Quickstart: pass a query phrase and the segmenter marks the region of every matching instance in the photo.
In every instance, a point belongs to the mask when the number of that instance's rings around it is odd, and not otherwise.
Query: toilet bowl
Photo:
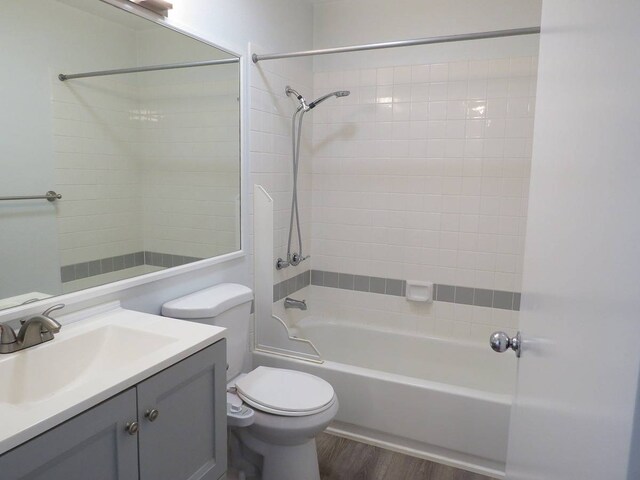
[[[211,324],[227,328],[228,361],[227,388],[227,417],[229,429],[230,465],[241,473],[241,477],[258,477],[264,480],[320,480],[315,441],[315,437],[328,426],[338,412],[339,404],[332,386],[324,380],[303,372],[259,366],[248,373],[241,373],[248,354],[250,308],[253,295],[249,288],[235,284],[221,284],[163,304],[162,312],[165,316]]]
[[[233,412],[229,413],[231,428],[244,447],[259,454],[262,458],[261,472],[263,480],[320,480],[316,452],[315,437],[329,425],[338,412],[338,401],[331,385],[315,376],[296,371],[263,367],[259,367],[248,374],[243,374],[230,383],[228,398],[231,404],[243,410],[251,409],[253,418],[251,422],[247,422],[242,426],[235,426]]]

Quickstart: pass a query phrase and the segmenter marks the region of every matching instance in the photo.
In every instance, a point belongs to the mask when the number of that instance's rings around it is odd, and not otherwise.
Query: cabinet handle
[[[138,422],[133,421],[135,422],[127,422],[125,426],[125,431],[131,435],[135,435],[137,434],[139,430],[139,426]]]
[[[159,416],[159,412],[156,408],[148,410],[145,413],[145,417],[151,422],[155,421],[158,417]]]

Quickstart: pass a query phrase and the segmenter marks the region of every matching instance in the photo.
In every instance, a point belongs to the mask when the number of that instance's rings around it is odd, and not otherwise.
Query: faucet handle
[[[44,312],[40,315],[48,318],[50,313],[54,311],[59,310],[65,307],[65,304],[57,304],[50,307],[44,311]],[[29,318],[24,318],[20,320],[20,325],[24,325]]]
[[[65,307],[65,304],[60,303],[62,304],[57,304],[52,306],[45,310],[42,314],[44,316],[49,316],[50,313],[54,311],[59,310]]]
[[[40,319],[45,321],[42,328],[42,333],[50,332],[51,333],[58,333],[62,327],[60,323],[51,317],[49,315],[54,311],[59,310],[65,307],[65,304],[57,304],[52,306],[45,310],[42,314],[31,317],[20,319],[20,323],[23,327],[29,320]]]
[[[3,345],[16,343],[17,340],[15,332],[12,327],[6,324],[0,324],[0,345]]]

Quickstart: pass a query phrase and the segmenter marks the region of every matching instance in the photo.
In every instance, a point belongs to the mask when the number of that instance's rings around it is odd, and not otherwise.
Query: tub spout
[[[285,309],[289,309],[293,308],[303,310],[307,310],[307,305],[305,300],[298,300],[288,297],[286,299],[285,297],[284,305]]]

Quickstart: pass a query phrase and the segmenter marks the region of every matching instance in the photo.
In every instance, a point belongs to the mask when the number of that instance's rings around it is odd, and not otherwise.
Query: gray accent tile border
[[[287,280],[285,280],[273,286],[273,302],[278,301],[311,284],[312,282],[312,270],[307,270]]]
[[[441,284],[434,284],[434,301],[519,311],[520,307],[521,296],[520,292],[511,292]],[[396,296],[404,296],[406,292],[406,280],[365,276],[315,270],[310,270],[310,285],[351,290]],[[274,288],[274,301],[280,300],[295,291],[288,291],[285,295],[277,284]]]
[[[155,252],[144,251],[136,253],[135,255],[143,254],[143,264],[148,265],[168,268],[169,267],[179,266],[201,260],[204,258],[177,255]],[[137,261],[136,261],[134,266],[138,266]]]
[[[186,264],[201,260],[201,258],[168,254],[156,252],[144,251],[140,251],[123,255],[99,259],[70,265],[62,266],[60,270],[60,275],[62,283],[66,283],[72,281],[144,265],[148,265],[162,267],[172,267]]]
[[[437,285],[437,289],[436,294],[434,300],[452,303],[456,302],[455,301],[455,286],[445,285]]]
[[[406,291],[406,281],[397,279],[374,277],[341,273],[311,270],[311,285],[352,290],[396,296],[404,296]]]
[[[455,286],[455,294],[454,303],[469,305],[474,305],[474,288]]]

